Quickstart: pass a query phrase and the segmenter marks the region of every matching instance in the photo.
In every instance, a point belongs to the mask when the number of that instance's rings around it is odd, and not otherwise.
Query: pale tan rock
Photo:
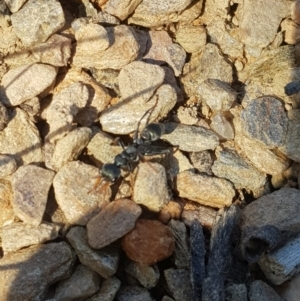
[[[4,155],[0,154],[0,177],[5,177],[12,174],[16,171],[17,167],[17,165],[16,161],[12,156],[8,155]]]
[[[300,24],[300,1],[298,0],[294,1],[293,0],[291,7],[291,16],[292,20],[298,24]]]
[[[51,35],[63,27],[65,23],[65,19],[63,11],[61,6],[59,2],[55,0],[44,1],[42,0],[28,0],[24,5],[18,12],[14,13],[11,17],[12,24],[15,31],[18,36],[22,41],[24,45],[30,46],[34,44],[43,42],[47,40]]]
[[[29,99],[36,96],[48,88],[54,81],[57,74],[57,70],[55,67],[43,64],[30,64],[11,70],[3,76],[1,83],[0,93],[2,102],[8,106],[16,106]]]
[[[206,41],[207,37],[205,28],[202,26],[195,26],[187,24],[183,24],[185,25],[180,25],[180,26],[176,33],[176,42],[177,42],[183,47],[186,52],[191,53],[199,51],[206,43]]]
[[[177,189],[180,196],[204,205],[216,208],[220,208],[229,206],[232,202],[233,198],[235,195],[235,191],[232,184],[228,181],[224,179],[220,179],[215,177],[211,177],[194,173],[189,171],[185,171],[177,176]]]
[[[27,100],[20,105],[20,109],[21,107],[27,114],[31,116],[33,121],[36,122],[37,120],[36,116],[39,112],[41,107],[39,97],[34,97]]]
[[[199,118],[197,116],[198,112],[196,107],[191,108],[189,107],[184,107],[182,106],[178,108],[176,117],[176,121],[187,125],[194,125],[198,122]]]
[[[0,276],[2,280],[0,287],[0,299],[9,301],[24,300],[28,300],[37,301],[42,300],[47,290],[50,283],[54,283],[65,278],[70,277],[74,265],[75,257],[70,247],[64,242],[58,243],[51,243],[43,245],[33,246],[7,255],[0,259]],[[7,267],[12,265],[14,265],[15,269],[7,269]]]
[[[100,249],[106,246],[120,238],[133,229],[135,225],[137,219],[142,212],[141,207],[136,204],[132,201],[128,199],[119,199],[105,206],[100,213],[90,220],[87,225],[87,230],[88,240],[91,247],[96,249]]]
[[[216,113],[211,119],[211,123],[210,125],[211,129],[215,131],[219,136],[221,140],[230,140],[234,139],[234,131],[232,126],[230,123],[222,113]]]
[[[89,268],[81,264],[75,268],[75,269],[71,277],[58,283],[56,288],[55,295],[55,300],[76,300],[85,299],[91,296],[99,290],[100,281],[101,279],[99,275],[95,272]]]
[[[27,0],[5,0],[5,2],[11,12],[14,13],[18,11],[23,5],[26,1]]]
[[[67,220],[71,224],[82,225],[86,225],[88,221],[100,211],[103,206],[107,203],[110,196],[110,190],[109,188],[101,190],[102,187],[93,188],[99,177],[99,170],[93,166],[77,161],[73,161],[66,164],[59,170],[54,179],[53,182],[55,197]]]
[[[227,19],[228,15],[229,2],[226,0],[212,0],[205,4],[205,8],[203,16],[202,15],[203,20],[205,20],[208,24],[208,21],[217,20],[221,18],[222,19]]]
[[[14,220],[15,214],[12,207],[11,203],[13,198],[13,193],[10,181],[2,179],[0,181],[0,228],[2,228],[2,226],[11,222]]]
[[[300,39],[300,26],[292,20],[290,19],[285,19],[281,24],[281,28],[284,33],[284,41],[288,44],[294,45],[299,43]]]
[[[48,165],[46,161],[46,166],[53,169],[57,171],[66,164],[66,163],[77,159],[78,157],[89,142],[91,138],[92,134],[92,129],[85,127],[79,127],[81,128],[76,128],[61,139],[56,143],[53,154]]]
[[[146,163],[140,163],[137,169],[137,173],[135,179],[133,194],[133,200],[138,204],[144,205],[150,210],[155,212],[159,212],[170,200],[170,196],[168,191],[167,180],[166,172],[163,166],[157,163],[148,162]]]
[[[128,19],[130,24],[135,24],[146,27],[157,27],[167,23],[169,23],[178,18],[178,15],[193,1],[187,0],[181,0],[170,2],[166,5],[163,5],[161,1],[157,0],[144,0],[138,6],[135,10],[133,15]]]
[[[0,52],[1,56],[5,57],[17,52],[19,58],[22,55],[18,52],[22,50],[23,45],[19,38],[17,36],[12,26],[5,26],[1,27],[1,17],[0,20]],[[5,61],[7,62],[6,58]],[[11,22],[10,19],[9,22]]]
[[[89,29],[84,29],[82,36],[78,37],[79,46],[76,50],[75,56],[73,58],[73,62],[74,66],[84,68],[90,68],[92,67],[100,69],[105,69],[109,68],[114,69],[120,69],[136,59],[139,52],[139,45],[135,37],[134,31],[129,26],[122,25],[106,28],[105,33],[101,30],[101,34],[95,35],[93,32],[89,33]],[[90,41],[92,40],[101,44],[101,48],[97,47],[90,47]],[[97,25],[101,28],[105,29],[99,25]],[[113,41],[112,45],[109,41]]]
[[[98,13],[96,19],[95,17],[95,22],[101,24],[107,24],[118,25],[120,24],[120,20],[116,17],[110,14],[105,11],[101,11],[99,12]]]
[[[169,257],[173,253],[174,249],[174,238],[172,232],[169,227],[156,220],[151,220],[139,219],[136,224],[133,230],[123,237],[122,242],[122,247],[128,257],[132,260],[141,263],[149,264],[150,265]]]
[[[14,173],[12,181],[12,187],[14,192],[14,196],[12,204],[15,214],[22,220],[26,223],[37,226],[42,222],[43,214],[44,214],[48,197],[48,192],[52,183],[54,176],[54,172],[34,165],[28,165],[26,166],[22,166]]]
[[[79,83],[74,83],[63,89],[58,93],[54,95],[51,103],[47,109],[45,113],[46,119],[49,125],[49,131],[46,137],[46,139],[53,143],[63,137],[70,132],[73,126],[73,122],[74,118],[78,113],[80,109],[86,106],[88,100],[89,94],[86,85]]]
[[[28,247],[28,246],[41,244],[47,241],[55,239],[58,235],[58,232],[60,228],[58,225],[43,223],[37,226],[25,224],[26,223],[14,223],[6,225],[2,228],[2,232],[1,236],[2,240],[2,247],[5,254],[16,251],[24,247]]]
[[[183,211],[182,205],[178,202],[174,201],[170,201],[167,205],[162,208],[162,209],[159,213],[158,219],[162,222],[166,224],[172,219],[180,219],[182,211]]]
[[[65,66],[67,65],[71,55],[71,39],[57,34],[53,34],[47,41],[36,46],[32,48],[32,52],[34,56],[38,61],[55,66]]]
[[[118,17],[122,21],[126,19],[136,8],[142,1],[143,0],[110,0],[108,1],[107,1],[104,7],[104,11],[114,16]]]

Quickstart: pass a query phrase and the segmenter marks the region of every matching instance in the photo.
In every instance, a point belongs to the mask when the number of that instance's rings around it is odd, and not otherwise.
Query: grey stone
[[[107,279],[111,276],[116,273],[118,267],[119,257],[119,251],[115,248],[111,247],[103,248],[99,250],[92,249],[88,243],[87,232],[85,228],[81,227],[72,227],[69,231],[66,236],[67,239],[74,249],[81,263],[85,265],[96,272],[104,278]]]
[[[2,280],[0,286],[0,299],[10,301],[24,300],[41,301],[46,293],[49,284],[54,283],[62,279],[69,277],[71,274],[75,260],[75,257],[70,248],[64,241],[59,243],[51,243],[43,245],[34,246],[12,253],[10,253],[0,259],[0,276]],[[10,266],[13,265],[15,269],[7,269],[7,266]]]
[[[215,131],[219,136],[221,140],[230,140],[234,139],[234,131],[232,126],[228,119],[224,114],[219,112],[220,113],[217,113],[211,117],[211,123],[210,125],[211,129]]]
[[[105,24],[118,25],[120,24],[120,20],[114,16],[110,14],[105,11],[100,11],[95,19],[96,22],[101,24]]]
[[[1,101],[0,103],[0,129],[1,131],[4,130],[4,129],[7,125],[9,121],[9,115],[7,109]],[[0,79],[1,81],[1,77],[0,75]]]
[[[131,286],[127,285],[129,286],[122,286],[116,295],[116,301],[137,301],[141,300],[146,301],[154,301],[147,289],[137,286]]]
[[[15,214],[22,220],[26,223],[37,226],[42,222],[43,215],[45,210],[48,197],[48,192],[52,183],[54,176],[54,172],[34,165],[28,165],[26,166],[22,166],[14,173],[12,181],[12,185],[14,193],[14,198],[12,203]]]
[[[258,301],[256,300],[265,301],[283,301],[278,295],[272,287],[260,280],[255,280],[255,281],[251,283],[249,293],[249,300],[252,301]]]
[[[28,46],[46,41],[52,34],[56,32],[64,26],[65,22],[64,14],[61,6],[59,2],[60,1],[52,0],[45,1],[41,0],[29,0],[18,12],[14,13],[11,17],[12,24],[15,31],[17,35],[27,47]]]
[[[0,177],[5,177],[12,174],[16,171],[17,167],[17,165],[16,161],[12,156],[3,154],[4,155],[0,154]]]
[[[100,283],[100,276],[95,272],[89,268],[83,265],[78,265],[75,269],[71,277],[58,283],[56,288],[55,295],[55,300],[59,301],[76,300],[86,299],[98,291]]]
[[[212,173],[211,168],[213,163],[211,155],[209,151],[202,151],[198,152],[192,152],[189,156],[190,159],[195,169],[196,168],[199,172],[203,172],[207,174],[208,175],[212,175]]]
[[[248,300],[247,295],[247,288],[245,284],[231,284],[226,287],[226,300],[235,301],[246,301]]]

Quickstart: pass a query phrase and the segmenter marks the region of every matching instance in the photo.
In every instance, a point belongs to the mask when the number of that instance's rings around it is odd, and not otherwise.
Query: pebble
[[[228,300],[235,301],[246,301],[248,300],[247,293],[247,288],[245,284],[243,283],[241,284],[231,284],[226,287],[226,296],[231,299]]]
[[[133,286],[128,285],[124,286],[121,286],[120,290],[117,292],[116,297],[116,301],[136,301],[140,300],[145,301],[154,301],[154,300],[151,296],[148,290],[144,288],[137,286]]]
[[[169,201],[167,205],[163,207],[161,211],[159,213],[158,219],[165,224],[166,224],[172,219],[176,219],[176,220],[180,219],[182,211],[182,206],[179,202],[171,200],[172,201]]]
[[[71,277],[58,283],[56,288],[55,295],[55,300],[59,301],[70,300],[84,300],[91,296],[99,290],[100,280],[100,276],[95,272],[89,268],[81,264],[75,268],[75,269]]]
[[[211,123],[210,125],[211,129],[215,131],[219,136],[221,140],[233,140],[234,138],[234,132],[233,128],[231,124],[228,120],[221,112],[217,113],[211,118]]]
[[[291,5],[291,17],[294,22],[298,24],[300,24],[300,4],[299,0],[294,1]]]
[[[49,163],[46,162],[46,166],[57,171],[61,168],[68,162],[76,160],[83,150],[86,147],[90,140],[92,135],[92,130],[87,127],[79,127],[81,128],[76,128],[70,132],[64,137],[58,141],[54,147],[54,151],[52,155]]]
[[[185,107],[182,106],[178,108],[177,113],[177,114],[174,119],[175,119],[176,122],[185,124],[186,125],[194,125],[198,122],[199,118],[196,116],[198,115],[197,108],[195,107],[192,108],[188,107],[189,108]]]
[[[278,295],[274,289],[264,282],[260,280],[256,280],[251,283],[248,296],[249,296],[249,301],[255,301],[259,300],[264,301],[282,301],[282,300]]]
[[[58,1],[54,0],[45,1],[41,0],[28,0],[18,12],[12,14],[11,19],[12,24],[13,28],[17,35],[21,40],[24,45],[29,46],[46,41],[52,34],[56,32],[63,27],[65,23],[65,19],[63,10],[60,3]]]
[[[127,260],[125,264],[124,271],[139,281],[140,284],[145,288],[149,289],[154,288],[157,284],[160,277],[160,273],[158,268],[157,265],[152,265],[152,266],[147,264],[135,262],[130,260]]]
[[[246,159],[238,155],[236,151],[228,149],[223,149],[219,148],[216,152],[217,158],[214,162],[212,169],[213,173],[220,178],[224,178],[232,182],[237,189],[245,189],[249,191],[255,190],[263,187],[266,183],[266,175],[257,169]]]
[[[14,173],[17,169],[17,165],[16,161],[13,156],[4,154],[0,154],[0,177],[2,178],[10,175]]]
[[[105,25],[106,24],[114,25],[118,25],[120,24],[120,20],[114,16],[110,14],[105,11],[100,11],[97,15],[96,19],[95,17],[95,22],[101,24]]]
[[[180,197],[188,199],[204,205],[216,208],[228,207],[232,202],[233,198],[235,195],[235,191],[232,184],[228,180],[224,179],[217,178],[204,175],[196,174],[190,171],[186,171],[181,173],[177,177],[177,189]]]
[[[110,0],[108,1],[107,1],[104,7],[104,12],[106,12],[116,17],[122,21],[126,19],[127,17],[133,13],[136,8],[142,1],[143,0]]]
[[[24,65],[8,71],[3,77],[1,83],[0,93],[1,97],[1,101],[7,106],[17,106],[21,104],[25,101],[31,98],[36,96],[50,87],[55,80],[57,73],[57,69],[52,66],[44,64],[36,63],[37,64]]]
[[[115,300],[115,296],[117,292],[120,289],[121,285],[121,281],[117,278],[113,276],[113,277],[110,278],[103,281],[100,286],[100,290],[94,295],[90,298],[86,299],[86,301],[111,301]]]
[[[136,223],[134,229],[122,238],[122,247],[126,254],[128,258],[134,261],[151,265],[157,262],[167,258],[173,254],[174,248],[174,238],[171,231],[169,227],[156,220],[151,220],[139,219]]]
[[[23,5],[26,1],[27,0],[9,0],[5,2],[11,12],[14,13],[18,11]]]
[[[127,233],[133,229],[136,221],[142,212],[141,207],[136,204],[132,201],[128,199],[120,199],[110,203],[103,208],[100,213],[90,220],[87,225],[87,229],[88,241],[91,247],[95,249],[100,249],[106,246],[122,237]]]
[[[122,69],[122,68],[136,59],[139,53],[139,46],[135,36],[134,30],[130,27],[125,25],[118,25],[114,27],[108,27],[105,29],[100,25],[97,26],[97,31],[90,31],[91,24],[81,28],[79,33],[76,32],[76,38],[79,46],[76,50],[73,60],[73,64],[77,67],[86,68],[90,68],[92,67],[100,69]],[[94,41],[91,46],[90,41]],[[97,23],[92,26],[96,27]]]
[[[168,189],[166,172],[163,166],[157,163],[148,162],[146,163],[141,163],[138,165],[137,172],[135,179],[133,194],[133,199],[135,203],[146,206],[150,211],[158,212],[170,201],[170,197]]]
[[[27,300],[38,301],[42,300],[48,288],[50,283],[55,283],[61,279],[69,277],[72,273],[75,257],[70,247],[64,242],[58,243],[51,243],[34,246],[20,250],[16,252],[7,254],[7,255],[0,259],[0,278],[2,279],[0,285],[0,300],[12,301],[19,300]],[[14,268],[7,269],[8,266],[13,266]]]
[[[182,124],[176,123],[170,122],[172,123],[164,123],[166,129],[165,133],[162,137],[163,140],[165,140],[174,146],[178,146],[180,150],[190,152],[197,152],[212,149],[210,150],[214,150],[219,144],[219,139],[217,135],[211,130],[198,126],[190,126]]]
[[[48,223],[43,223],[39,225],[31,225],[23,223],[12,223],[2,227],[2,232],[1,236],[2,240],[2,248],[5,254],[19,250],[19,249],[33,245],[41,244],[50,240],[54,240],[58,236],[58,232],[61,228],[57,225]]]
[[[10,181],[2,179],[0,179],[0,228],[1,228],[5,225],[10,223],[13,222],[15,215],[12,206],[13,193]]]
[[[53,180],[55,174],[53,171],[49,170],[33,165],[27,165],[21,167],[14,173],[12,181],[12,186],[14,193],[14,197],[12,203],[15,214],[22,220],[26,223],[34,226],[38,226],[42,221],[45,210],[48,197],[48,193]]]
[[[164,275],[166,282],[166,283],[168,290],[172,296],[175,300],[188,301],[193,300],[193,296],[191,283],[190,278],[190,273],[185,269],[177,269],[172,268],[164,270]]]
[[[208,175],[212,175],[211,166],[212,168],[213,161],[211,155],[209,151],[203,151],[199,152],[191,152],[193,153],[189,154],[190,161],[191,161],[193,166],[200,172],[202,172]]]
[[[9,116],[7,108],[6,108],[2,102],[0,104],[0,129],[1,131],[4,130],[7,125],[9,121]],[[1,79],[1,74],[0,76],[0,81]]]
[[[55,197],[67,220],[71,224],[82,225],[86,225],[88,221],[100,211],[103,206],[107,203],[110,196],[109,190],[103,191],[101,192],[94,189],[95,183],[99,177],[99,173],[97,168],[79,161],[72,161],[64,165],[57,173],[54,178],[53,183]]]
[[[261,142],[268,148],[272,148],[280,146],[284,144],[288,126],[288,119],[285,112],[281,102],[276,98],[268,96],[263,97],[252,100],[249,104],[241,113],[241,120],[242,126],[247,136],[253,139],[257,140]]]
[[[66,237],[68,241],[74,249],[81,263],[88,267],[96,272],[104,278],[107,279],[116,273],[118,266],[119,261],[120,253],[118,249],[111,246],[97,250],[91,248],[88,242],[87,231],[84,227],[72,227],[67,234]]]

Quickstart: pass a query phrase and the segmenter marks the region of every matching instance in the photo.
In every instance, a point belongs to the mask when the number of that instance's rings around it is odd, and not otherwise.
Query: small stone
[[[176,120],[178,123],[182,123],[186,125],[194,125],[198,122],[199,118],[197,117],[198,111],[197,113],[197,108],[193,107],[194,108],[187,108],[182,106],[178,108],[177,113]]]
[[[281,21],[281,29],[284,33],[284,41],[285,43],[293,45],[298,43],[300,36],[300,26],[290,19],[284,19],[282,23]]]
[[[298,301],[299,297],[300,276],[300,274],[299,273],[298,275],[294,276],[280,291],[279,293],[281,297],[283,300],[294,301]],[[297,2],[299,1],[294,1]]]
[[[230,140],[234,139],[234,131],[232,126],[230,123],[222,113],[216,113],[211,119],[211,123],[210,125],[212,130],[214,130],[220,137],[220,139],[225,140]]]
[[[14,13],[11,17],[12,25],[17,35],[22,41],[24,45],[29,46],[46,41],[51,35],[63,27],[65,23],[64,13],[60,4],[59,1],[53,0],[44,1],[42,0],[28,0],[24,5],[18,12]]]
[[[0,102],[0,129],[1,131],[4,130],[7,125],[9,121],[9,116],[7,108],[6,108],[2,102]],[[0,79],[1,81],[1,77],[0,75]]]
[[[165,126],[166,128],[165,133],[162,137],[162,139],[167,141],[174,146],[178,146],[179,150],[190,152],[197,152],[210,149],[215,149],[219,144],[219,139],[217,135],[211,130],[198,126],[190,126],[182,124],[174,123],[166,123]]]
[[[54,283],[65,278],[70,277],[73,267],[75,261],[75,257],[70,247],[64,242],[53,243],[38,245],[23,249],[13,253],[10,253],[0,259],[0,278],[2,279],[0,285],[0,300],[14,301],[17,300],[29,300],[38,301],[43,299],[50,283]],[[6,268],[13,265],[14,268],[8,269]]]
[[[300,24],[300,4],[299,0],[295,0],[297,1],[293,1],[291,5],[291,16],[292,20],[298,24]]]
[[[164,270],[164,274],[167,285],[168,290],[172,296],[175,300],[188,301],[193,300],[192,285],[191,287],[190,275],[187,269],[176,269],[172,268],[170,269]]]
[[[5,2],[11,12],[14,13],[18,11],[23,5],[26,1],[27,0],[5,0]]]
[[[180,25],[180,26],[176,33],[176,41],[183,47],[186,52],[191,53],[199,51],[206,43],[207,37],[205,28],[202,26],[195,26],[188,24],[183,24],[185,25]]]
[[[37,226],[41,223],[45,210],[48,197],[48,192],[52,183],[54,176],[54,172],[34,165],[21,166],[14,174],[12,182],[12,185],[14,193],[14,198],[12,203],[15,214],[22,220],[26,223]]]
[[[141,207],[137,205],[132,201],[127,199],[120,199],[108,204],[108,205],[103,208],[101,212],[89,221],[87,225],[87,230],[88,240],[91,247],[96,249],[100,249],[108,245],[113,242],[122,237],[134,228],[135,222],[142,212]]]
[[[121,282],[118,278],[114,277],[112,277],[102,282],[100,286],[100,290],[93,296],[90,298],[86,299],[86,301],[111,301],[115,300],[115,296],[117,292],[120,288],[121,286]]]
[[[150,210],[155,212],[159,212],[170,200],[170,196],[168,190],[167,182],[167,178],[165,170],[163,166],[157,163],[147,162],[149,163],[140,163],[137,169],[137,173],[135,179],[133,194],[133,200],[138,204],[144,205]]]
[[[12,156],[3,154],[4,155],[0,154],[0,163],[1,161],[0,168],[0,177],[5,177],[12,174],[16,171],[17,167],[17,165],[16,161]]]
[[[124,269],[126,273],[138,280],[140,284],[144,287],[148,289],[154,288],[158,282],[160,275],[157,265],[155,265],[151,266],[147,264],[135,262],[130,260],[129,260],[127,261],[126,261]]]
[[[206,173],[208,175],[212,175],[212,173],[211,168],[213,163],[211,155],[209,151],[202,151],[200,152],[195,152],[191,153],[189,157],[194,167],[195,168],[200,172]]]
[[[106,24],[114,25],[118,25],[120,24],[120,20],[114,16],[104,11],[99,11],[101,12],[98,12],[96,19],[95,17],[95,22],[101,24],[105,25]]]
[[[255,280],[255,281],[251,283],[249,293],[249,301],[258,301],[256,300],[265,301],[282,301],[282,300],[275,291],[274,289],[264,282],[260,280]]]
[[[142,1],[142,0],[111,0],[107,1],[104,7],[104,11],[114,16],[123,21],[124,20],[131,14],[133,13],[136,8]]]
[[[54,81],[57,74],[57,69],[53,66],[42,64],[32,64],[26,65],[10,70],[2,77],[1,86],[0,90],[1,100],[5,105],[10,106],[16,106],[31,98],[36,96],[51,86]]]
[[[61,139],[56,143],[53,154],[48,165],[46,161],[46,166],[53,169],[57,171],[66,164],[66,163],[77,159],[78,157],[89,142],[92,135],[92,129],[85,127],[79,127],[81,128],[76,128]]]
[[[74,249],[81,263],[88,267],[96,272],[104,278],[107,279],[111,276],[116,273],[118,267],[119,257],[119,251],[109,246],[108,248],[103,248],[99,250],[92,249],[88,243],[87,230],[82,227],[72,227],[69,231],[66,236],[67,239]]]
[[[78,265],[75,269],[71,277],[58,283],[56,289],[55,296],[55,300],[84,300],[91,296],[99,290],[100,279],[99,275],[89,268],[83,265]]]
[[[27,100],[20,105],[20,109],[21,107],[27,114],[31,116],[33,121],[36,122],[37,120],[37,116],[40,111],[41,108],[40,103],[39,97],[34,97]]]
[[[67,65],[71,55],[71,39],[57,34],[53,34],[47,41],[36,46],[32,48],[32,53],[38,61],[43,63],[61,67]]]
[[[13,222],[15,215],[13,209],[11,205],[13,197],[13,193],[11,185],[11,182],[3,179],[0,179],[0,228],[1,228],[6,224]]]
[[[118,292],[116,296],[116,301],[136,301],[140,300],[145,301],[154,301],[154,300],[151,296],[148,290],[144,288],[137,286],[132,286],[126,285],[128,286],[122,286]]]
[[[272,148],[280,146],[284,144],[285,138],[287,132],[288,124],[288,120],[285,112],[281,102],[277,98],[271,97],[263,97],[252,100],[248,106],[242,111],[241,116],[241,120],[242,126],[246,133],[250,138],[255,139],[260,141],[269,148]]]
[[[246,301],[248,300],[247,295],[247,288],[245,284],[231,284],[226,287],[226,298],[227,298],[232,301]]]
[[[37,226],[30,225],[23,223],[13,223],[7,225],[2,228],[2,236],[1,234],[2,242],[2,247],[5,254],[16,251],[24,247],[27,247],[32,245],[41,244],[47,241],[55,239],[58,236],[59,226],[53,224],[43,223]]]
[[[104,191],[98,191],[94,189],[95,183],[99,177],[99,172],[97,168],[79,161],[73,161],[65,164],[57,173],[54,178],[53,183],[55,197],[67,220],[71,224],[86,225],[89,220],[98,213],[105,204],[107,204],[110,194],[109,189]]]
[[[135,226],[133,230],[123,237],[122,242],[122,247],[126,254],[130,259],[134,261],[151,265],[157,262],[167,258],[173,254],[174,248],[174,238],[171,231],[169,227],[155,220],[149,220],[141,219],[137,221]]]
[[[171,200],[167,205],[163,207],[161,211],[159,213],[158,219],[165,224],[166,224],[172,219],[176,219],[176,220],[180,219],[182,211],[182,206],[178,202],[174,201]]]
[[[199,203],[205,205],[217,208],[228,207],[232,202],[233,198],[235,195],[235,191],[232,184],[228,180],[197,174],[190,171],[186,171],[181,173],[177,177],[177,189],[180,196]]]

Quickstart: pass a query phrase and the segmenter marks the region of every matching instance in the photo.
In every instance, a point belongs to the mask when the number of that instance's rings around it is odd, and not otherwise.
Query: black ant
[[[162,146],[152,145],[152,142],[159,140],[165,132],[165,128],[164,124],[160,123],[151,123],[146,126],[142,131],[139,137],[139,128],[140,124],[144,117],[154,109],[158,101],[156,101],[155,105],[145,112],[145,113],[139,121],[133,137],[133,143],[125,147],[121,140],[118,139],[119,143],[123,149],[123,151],[115,157],[113,163],[107,163],[103,165],[99,172],[103,182],[107,183],[103,186],[107,187],[107,185],[114,183],[121,175],[121,169],[132,172],[133,168],[133,163],[137,162],[143,158],[143,156],[148,156],[160,154],[165,154],[170,153],[170,147]],[[99,186],[100,178],[95,185],[95,186]]]

